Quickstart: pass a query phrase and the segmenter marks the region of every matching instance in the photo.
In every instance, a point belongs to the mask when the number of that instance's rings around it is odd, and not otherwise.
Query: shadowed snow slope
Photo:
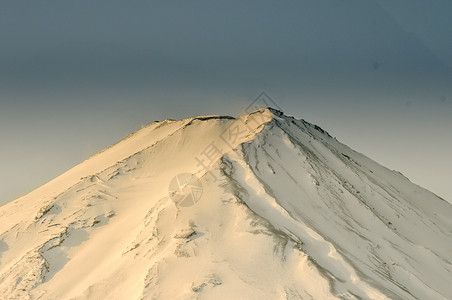
[[[452,292],[452,206],[432,193],[412,183],[400,173],[390,170],[345,146],[317,126],[284,115],[276,110],[266,108],[238,118],[211,116],[153,123],[77,166],[35,191],[0,208],[0,299],[448,299]],[[174,177],[185,172],[200,177],[202,196],[191,197],[193,205],[184,205],[168,195],[168,186]]]

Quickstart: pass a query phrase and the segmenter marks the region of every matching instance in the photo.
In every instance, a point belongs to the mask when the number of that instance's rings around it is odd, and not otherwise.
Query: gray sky
[[[238,114],[263,90],[267,91],[287,114],[318,124],[349,146],[388,167],[402,172],[414,182],[452,202],[452,142],[450,136],[452,125],[452,17],[452,0],[368,1],[335,0],[315,1],[98,1],[6,1],[0,3],[0,153],[0,204],[10,201],[50,180],[93,154],[152,121],[170,118],[183,118],[201,114]]]

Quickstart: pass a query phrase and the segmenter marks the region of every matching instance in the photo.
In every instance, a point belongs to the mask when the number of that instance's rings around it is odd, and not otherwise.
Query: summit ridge
[[[38,189],[0,208],[0,299],[312,299],[447,299],[452,293],[452,206],[432,193],[412,183],[402,175],[383,166],[343,144],[316,125],[290,117],[272,108],[262,108],[235,118],[213,115],[152,123],[85,161]]]

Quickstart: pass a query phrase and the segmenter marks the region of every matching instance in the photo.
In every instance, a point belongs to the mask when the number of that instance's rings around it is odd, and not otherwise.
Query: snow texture
[[[432,193],[412,183],[400,173],[388,169],[342,144],[318,126],[289,117],[274,109],[264,108],[238,118],[215,116],[206,116],[176,121],[170,120],[153,123],[82,163],[37,190],[0,208],[0,299],[452,299],[452,206]],[[202,196],[194,205],[178,206],[168,194],[168,185],[175,176],[186,173],[195,174],[202,184]]]

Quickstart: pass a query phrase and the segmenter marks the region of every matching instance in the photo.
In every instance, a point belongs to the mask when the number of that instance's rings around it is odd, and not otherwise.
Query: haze
[[[97,152],[152,121],[170,118],[184,118],[204,114],[238,114],[263,90],[268,92],[285,113],[319,125],[341,141],[389,168],[400,171],[414,182],[451,201],[452,141],[450,134],[452,127],[452,37],[450,33],[452,2],[448,1],[338,1],[230,1],[221,3],[208,1],[139,1],[128,3],[116,1],[36,2],[3,1],[0,5],[0,149],[0,206],[40,186]]]

